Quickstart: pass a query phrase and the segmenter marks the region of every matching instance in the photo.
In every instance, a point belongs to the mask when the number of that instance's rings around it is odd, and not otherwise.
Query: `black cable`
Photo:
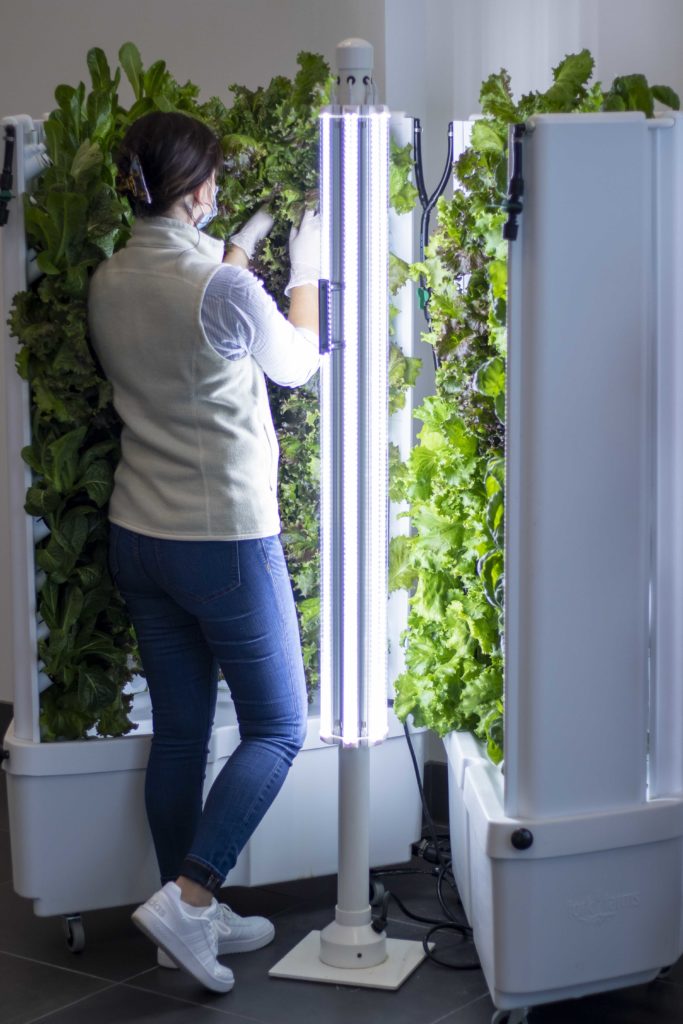
[[[432,928],[423,938],[423,947],[427,956],[435,963],[448,968],[462,971],[477,970],[481,970],[481,965],[478,959],[474,962],[464,964],[448,962],[439,958],[432,949],[430,949],[429,942],[433,934],[440,930],[451,930],[461,934],[464,943],[470,940],[470,935],[466,934],[456,925],[443,923]]]
[[[437,926],[452,926],[462,930],[463,934],[471,936],[472,932],[471,928],[465,923],[454,921],[445,922],[441,919],[426,917],[416,914],[408,909],[395,893],[391,892],[389,894],[391,898],[397,905],[403,914],[410,919],[422,923]]]
[[[443,966],[451,966],[444,961],[438,959],[429,947],[429,938],[436,931],[446,929],[454,930],[465,939],[471,939],[473,933],[467,922],[461,921],[454,917],[450,910],[446,908],[450,920],[437,919],[417,914],[410,910],[394,892],[386,891],[382,898],[382,914],[373,921],[373,928],[377,931],[383,931],[386,925],[388,917],[388,906],[389,900],[393,900],[404,915],[411,920],[432,926],[423,944],[428,955]],[[403,870],[397,869],[391,869],[386,871],[373,872],[374,877],[401,873],[422,875],[426,877],[433,877],[433,873],[410,869]],[[464,966],[454,965],[461,969],[474,969],[475,965],[469,964]]]
[[[384,895],[382,901],[382,915],[373,921],[373,928],[377,931],[383,931],[386,925],[388,916],[388,900],[393,900],[405,916],[410,920],[431,926],[422,941],[426,956],[441,966],[448,967],[457,970],[471,970],[480,969],[479,960],[463,963],[453,963],[440,958],[435,950],[430,945],[430,940],[437,931],[451,930],[462,938],[463,942],[472,942],[473,932],[469,925],[452,917],[449,921],[439,920],[414,913],[406,907],[402,901],[395,893],[388,891]],[[415,871],[411,873],[428,876],[429,872]],[[372,873],[377,875],[396,873],[391,871]]]
[[[413,845],[413,851],[416,855],[431,864],[439,865],[439,854],[448,861],[450,858],[450,843],[447,838],[439,839],[438,849],[432,849],[434,845],[432,840],[423,835],[419,843]]]
[[[429,233],[430,214],[446,187],[453,170],[454,156],[454,122],[449,122],[447,137],[447,160],[440,180],[432,195],[428,196],[425,186],[421,143],[422,129],[420,120],[415,118],[413,130],[413,153],[415,180],[422,211],[420,226],[419,259],[423,261]],[[421,274],[418,292],[419,301],[429,328],[431,321],[428,306],[431,291],[426,287],[426,278]],[[439,368],[440,360],[435,348],[432,351],[435,370]]]
[[[423,173],[423,165],[421,147],[421,142],[422,130],[420,118],[415,118],[413,128],[413,139],[415,179],[419,199],[422,207],[426,206],[429,200],[426,190]],[[421,257],[424,255],[421,250]]]
[[[450,837],[444,833],[438,833],[427,804],[419,767],[407,723],[403,726],[420,797],[423,812],[438,861],[438,866],[435,871],[425,871],[417,869],[389,869],[372,873],[373,877],[406,874],[422,875],[426,877],[436,877],[436,889],[438,901],[446,920],[437,920],[412,913],[393,892],[387,891],[382,898],[382,913],[373,923],[373,928],[383,931],[387,920],[389,899],[393,900],[406,917],[419,923],[432,925],[422,941],[426,956],[437,964],[457,970],[475,970],[481,968],[478,960],[462,964],[451,963],[440,958],[430,946],[430,939],[437,931],[450,930],[461,936],[464,942],[472,942],[473,932],[469,925],[456,917],[454,911],[448,906],[443,891],[444,884],[448,885],[459,900],[457,889],[452,873],[452,859],[443,855],[442,842]]]
[[[403,726],[408,746],[418,787],[423,811],[440,866],[444,866],[445,862],[441,856],[441,853],[434,823],[428,807],[421,778],[420,771],[412,743],[407,722],[403,722]]]
[[[437,880],[436,892],[438,901],[445,916],[452,922],[457,923],[457,918],[454,917],[453,913],[446,903],[442,890],[444,880],[450,886],[458,899],[458,902],[462,905],[455,883],[450,881],[449,874],[452,878],[452,870],[449,862],[448,870],[440,870]]]
[[[454,153],[454,125],[451,121],[448,126],[447,139],[447,160],[441,178],[436,188],[423,207],[421,222],[420,258],[423,259],[427,243],[429,231],[429,220],[432,210],[445,190],[453,171]]]

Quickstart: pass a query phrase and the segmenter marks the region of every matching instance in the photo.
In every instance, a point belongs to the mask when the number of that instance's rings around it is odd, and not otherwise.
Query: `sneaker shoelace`
[[[215,917],[209,923],[210,938],[212,950],[215,956],[217,955],[218,943],[218,926]]]

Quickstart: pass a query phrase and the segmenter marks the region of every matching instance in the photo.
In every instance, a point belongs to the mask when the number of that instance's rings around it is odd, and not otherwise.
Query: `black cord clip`
[[[5,128],[5,147],[3,167],[0,177],[0,227],[5,226],[9,217],[9,203],[14,196],[12,192],[13,176],[12,170],[16,135],[16,128],[8,124]]]
[[[371,920],[371,927],[376,933],[381,934],[385,929],[387,924],[389,903],[393,895],[387,889],[382,894],[373,905],[379,905],[380,911],[378,915]]]
[[[518,218],[522,212],[523,206],[521,199],[524,193],[524,181],[522,173],[522,140],[526,132],[526,127],[523,123],[510,126],[509,148],[511,173],[509,181],[507,198],[502,202],[502,207],[508,214],[508,218],[503,227],[503,239],[511,241],[516,240],[518,233]]]

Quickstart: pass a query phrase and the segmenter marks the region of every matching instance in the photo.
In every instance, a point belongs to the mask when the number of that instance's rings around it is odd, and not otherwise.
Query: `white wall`
[[[228,85],[234,82],[253,88],[266,84],[274,74],[292,75],[296,68],[296,54],[302,50],[321,53],[332,63],[336,44],[348,36],[361,36],[374,44],[377,76],[383,84],[383,0],[173,0],[27,0],[3,0],[0,39],[0,117],[21,112],[36,116],[52,108],[54,87],[61,82],[76,84],[81,79],[89,81],[85,58],[88,48],[100,45],[113,63],[121,43],[131,40],[140,48],[145,66],[163,58],[178,81],[192,80],[200,86],[204,99],[214,94],[229,101]]]
[[[616,75],[642,70],[652,82],[669,84],[683,93],[683,2],[679,0],[232,0],[115,0],[3,0],[2,31],[0,35],[0,116],[20,112],[37,115],[52,107],[54,86],[87,78],[85,55],[90,46],[101,46],[113,62],[123,41],[136,41],[147,65],[162,57],[180,82],[190,78],[200,86],[203,97],[218,95],[229,100],[228,85],[234,81],[252,88],[267,83],[274,74],[292,75],[296,66],[296,54],[302,49],[321,53],[332,63],[337,42],[355,34],[373,42],[379,95],[395,109],[402,109],[422,119],[427,188],[437,183],[445,160],[445,135],[450,119],[461,119],[478,110],[478,89],[483,78],[505,66],[510,72],[516,94],[550,85],[551,69],[566,53],[589,47],[597,61],[597,77],[608,83]]]
[[[668,84],[683,95],[683,3],[679,0],[421,0],[386,0],[386,97],[390,105],[422,118],[427,188],[436,186],[445,160],[445,132],[449,119],[464,119],[480,110],[478,100],[480,83],[503,66],[511,73],[514,95],[550,86],[552,80],[551,69],[568,53],[588,48],[596,60],[595,78],[608,85],[616,75],[643,72],[652,84]]]
[[[482,37],[487,43],[481,50],[490,65],[481,69],[486,74],[502,65],[510,70],[517,91],[522,92],[532,88],[543,88],[551,83],[550,70],[566,53],[588,47],[596,60],[596,77],[607,86],[614,76],[637,72],[644,73],[652,83],[666,83],[683,92],[683,66],[681,60],[681,45],[683,41],[683,6],[679,0],[516,0],[515,4],[501,0],[482,0],[478,7],[482,21]]]

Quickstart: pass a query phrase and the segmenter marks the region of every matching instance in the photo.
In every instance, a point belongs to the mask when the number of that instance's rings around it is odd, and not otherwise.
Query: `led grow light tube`
[[[380,742],[387,734],[386,683],[387,636],[388,380],[388,176],[389,112],[385,107],[330,107],[321,115],[321,209],[323,244],[321,296],[324,314],[321,326],[323,357],[321,368],[321,593],[322,613],[321,644],[321,737],[350,746]]]

